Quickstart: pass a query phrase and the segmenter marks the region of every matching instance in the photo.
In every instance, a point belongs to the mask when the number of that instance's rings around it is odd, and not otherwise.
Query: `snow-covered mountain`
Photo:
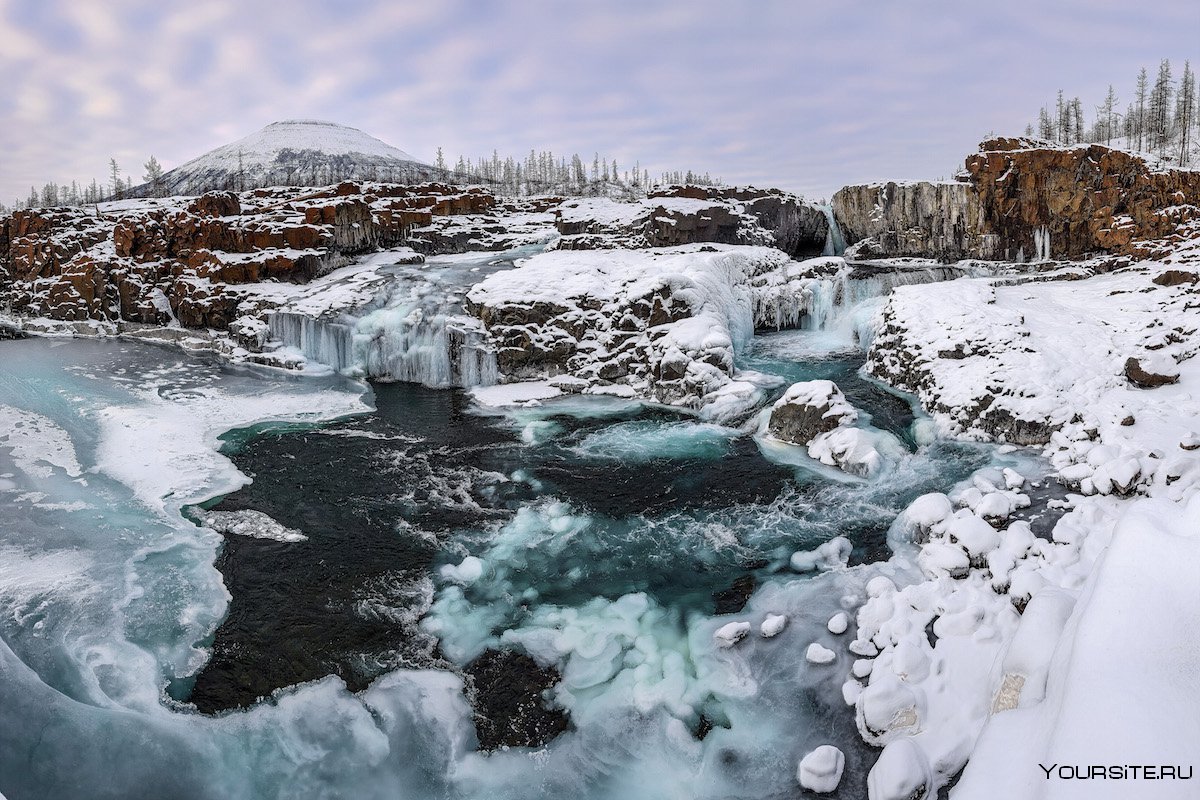
[[[244,138],[217,148],[164,174],[159,185],[144,184],[131,191],[132,196],[169,195],[193,195],[217,189],[241,190],[274,185],[322,185],[349,179],[407,182],[432,179],[434,170],[406,152],[385,143],[357,129],[330,122],[313,120],[288,120],[273,123]]]

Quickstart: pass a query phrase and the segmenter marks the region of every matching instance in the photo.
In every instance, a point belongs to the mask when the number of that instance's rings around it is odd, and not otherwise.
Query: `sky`
[[[715,1],[407,0],[280,1],[256,0],[0,0],[0,203],[28,195],[30,185],[107,177],[110,156],[138,179],[151,153],[168,169],[280,119],[317,118],[353,126],[431,162],[440,145],[450,158],[549,149],[561,155],[602,153],[624,168],[638,160],[654,174],[667,169],[706,171],[731,183],[781,187],[819,200],[846,184],[887,179],[948,179],[988,134],[1019,134],[1060,87],[1092,109],[1112,82],[1124,107],[1139,68],[1170,58],[1177,76],[1185,59],[1200,63],[1200,4],[1193,0],[1008,0],[1002,3],[944,0]]]

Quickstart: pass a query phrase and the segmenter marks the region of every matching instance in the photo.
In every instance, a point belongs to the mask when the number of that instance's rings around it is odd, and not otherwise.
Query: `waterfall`
[[[277,311],[270,314],[267,319],[270,336],[285,346],[299,350],[306,359],[322,363],[341,372],[354,366],[353,321],[348,324],[341,316],[331,319],[311,316],[295,312]]]
[[[755,325],[759,329],[798,329],[831,333],[849,345],[867,349],[875,335],[880,312],[888,295],[895,287],[938,282],[974,274],[972,270],[955,266],[934,266],[914,268],[887,268],[866,264],[842,267],[834,276],[801,278],[759,289],[754,298]]]
[[[323,363],[338,371],[385,381],[415,382],[434,387],[493,385],[500,380],[496,351],[481,322],[466,313],[462,303],[465,290],[490,273],[514,267],[516,259],[541,250],[543,246],[521,248],[505,253],[487,253],[472,257],[435,258],[423,264],[387,264],[380,269],[393,276],[386,289],[364,305],[338,314],[308,314],[283,308],[268,316],[269,335],[280,345],[298,350],[309,361]]]
[[[836,220],[831,204],[817,206],[825,213],[828,225],[826,240],[823,252],[823,256],[840,256],[846,251],[846,245],[844,237]]]
[[[489,343],[480,322],[464,316],[450,315],[418,306],[403,306],[380,309],[359,321],[354,337],[357,360],[369,377],[422,384],[433,387],[493,385],[499,381],[499,371],[494,348]]]

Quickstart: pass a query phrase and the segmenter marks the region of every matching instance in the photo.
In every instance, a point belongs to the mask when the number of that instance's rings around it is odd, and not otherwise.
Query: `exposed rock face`
[[[857,419],[857,414],[837,385],[826,379],[793,384],[773,408],[768,427],[770,434],[776,438],[793,444],[806,445],[819,435],[852,423]]]
[[[18,313],[70,321],[111,319],[162,325],[176,319],[184,327],[224,328],[239,315],[237,285],[271,279],[303,283],[345,262],[347,256],[403,243],[417,226],[429,225],[436,216],[486,213],[495,202],[488,192],[433,183],[416,186],[344,183],[316,190],[264,189],[244,193],[214,192],[195,198],[172,198],[111,210],[102,206],[99,212],[72,208],[39,209],[16,212],[0,223],[0,300]]]
[[[480,748],[487,752],[503,747],[540,747],[568,728],[569,721],[565,711],[548,707],[543,695],[558,683],[559,675],[552,667],[540,668],[528,655],[510,650],[488,650],[466,667],[473,685],[471,692],[475,714],[476,727]]]
[[[851,258],[894,257],[902,256],[930,257],[945,261],[996,257],[996,240],[981,233],[979,200],[969,185],[961,183],[889,183],[849,186],[837,191],[832,202],[835,216],[850,247],[846,254]]]
[[[829,224],[822,211],[792,195],[774,190],[685,186],[673,186],[651,194],[647,199],[634,203],[624,203],[601,198],[577,199],[564,202],[557,211],[557,227],[563,238],[557,246],[563,249],[633,248],[673,246],[705,242],[774,246],[791,255],[822,253]]]
[[[1099,145],[1058,146],[1023,138],[999,138],[982,142],[979,152],[968,157],[956,183],[891,183],[844,187],[834,197],[832,207],[849,243],[864,243],[848,253],[853,256],[919,256],[950,260],[966,258],[1017,260],[1076,259],[1102,252],[1144,258],[1162,255],[1163,241],[1179,227],[1200,217],[1200,172],[1158,167],[1135,155]]]

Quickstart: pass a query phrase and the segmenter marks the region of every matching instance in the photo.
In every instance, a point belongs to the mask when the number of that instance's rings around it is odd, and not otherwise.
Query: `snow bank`
[[[1064,637],[1054,635],[1072,609],[1067,603],[1023,620],[1005,663],[1005,669],[1035,673],[1034,692],[1022,691],[1019,708],[997,714],[990,720],[953,797],[1064,798],[1136,796],[1171,798],[1194,797],[1192,783],[1180,780],[1064,780],[1057,771],[1050,778],[1037,766],[1142,765],[1194,766],[1196,741],[1200,738],[1200,698],[1195,685],[1200,649],[1188,632],[1200,625],[1200,607],[1192,590],[1200,564],[1200,494],[1184,505],[1161,500],[1144,500],[1132,505],[1117,524],[1110,544],[1085,585]],[[1048,673],[1043,699],[1035,677]]]

